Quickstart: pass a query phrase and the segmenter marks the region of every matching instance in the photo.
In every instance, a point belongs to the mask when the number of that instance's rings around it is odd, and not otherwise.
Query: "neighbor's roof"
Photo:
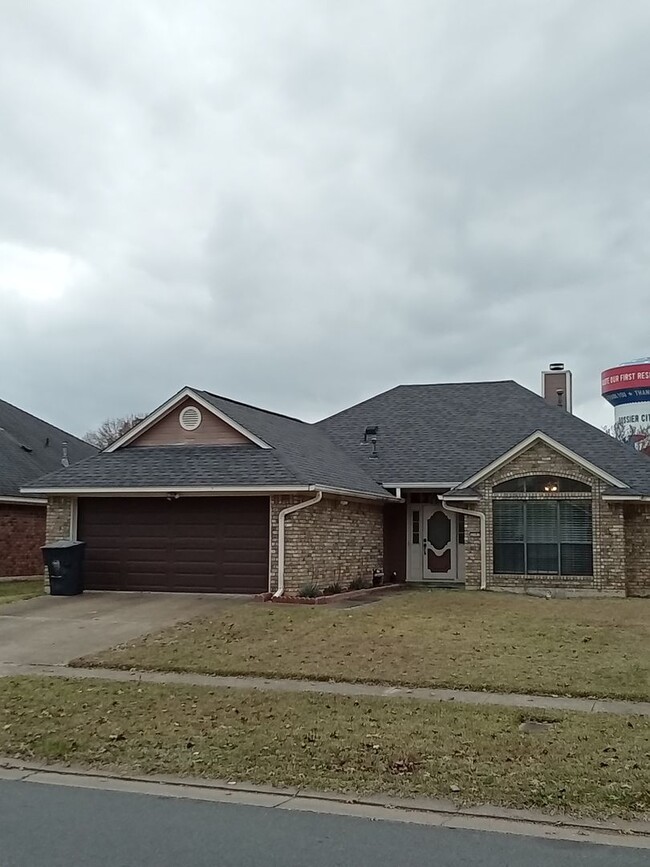
[[[32,415],[0,399],[0,497],[21,497],[20,488],[40,476],[61,467],[63,452],[63,443],[67,442],[69,462],[74,463],[97,452],[94,447]]]
[[[549,405],[539,396],[513,381],[399,386],[322,421],[317,425],[361,464],[378,482],[404,485],[419,482],[462,483],[536,431],[541,431],[614,477],[645,494],[650,493],[650,459],[561,408]],[[377,435],[377,459],[369,458],[371,447],[363,442],[364,428],[377,425],[379,429]]]
[[[41,489],[63,488],[68,489],[130,487],[194,487],[212,486],[271,487],[318,486],[383,497],[390,497],[355,460],[331,441],[323,431],[311,424],[199,390],[192,390],[221,412],[268,444],[271,448],[261,448],[256,445],[212,446],[163,446],[120,449],[99,454],[75,466],[38,479],[33,487]]]

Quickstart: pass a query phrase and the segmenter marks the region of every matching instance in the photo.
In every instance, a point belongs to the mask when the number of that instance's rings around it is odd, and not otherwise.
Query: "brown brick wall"
[[[378,503],[348,501],[345,506],[342,499],[326,497],[320,503],[287,516],[285,523],[285,588],[288,593],[294,593],[307,583],[315,583],[321,588],[335,581],[345,586],[354,578],[362,577],[371,580],[373,569],[382,568],[383,554],[383,507]],[[271,497],[271,589],[277,589],[278,537],[278,514],[283,508],[311,498],[299,495]]]
[[[578,594],[625,595],[626,579],[626,552],[624,515],[621,505],[604,503],[601,492],[608,485],[542,442],[538,442],[475,486],[481,495],[481,501],[475,508],[486,513],[487,573],[487,588],[520,591],[539,589]],[[546,494],[493,494],[493,486],[508,479],[533,474],[560,475],[592,485],[592,494],[555,494],[552,498],[591,499],[593,519],[594,567],[593,576],[549,576],[497,575],[493,574],[493,503],[495,499],[548,499]],[[466,586],[470,589],[478,589],[480,580],[480,544],[479,521],[468,518],[466,525]]]
[[[45,542],[45,521],[46,511],[44,506],[28,505],[0,504],[0,577],[15,577],[38,576],[42,574],[43,566],[41,547]]]
[[[480,587],[481,563],[481,553],[480,520],[466,515],[465,522],[465,586],[467,590],[478,590]],[[484,504],[482,503],[475,506],[479,511],[484,508]]]
[[[625,519],[625,552],[626,558],[627,596],[643,596],[650,597],[650,507],[642,506],[626,505],[624,509]]]

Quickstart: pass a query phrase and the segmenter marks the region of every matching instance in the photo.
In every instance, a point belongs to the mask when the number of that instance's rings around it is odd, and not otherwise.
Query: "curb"
[[[488,804],[475,807],[458,806],[450,801],[422,798],[415,799],[322,792],[297,787],[285,788],[233,781],[181,777],[170,775],[148,775],[126,774],[67,765],[37,763],[0,755],[0,779],[55,785],[63,785],[133,792],[199,800],[228,801],[258,806],[319,812],[357,815],[380,819],[496,831],[534,836],[558,836],[582,841],[650,848],[650,821],[600,820],[521,809],[507,808]],[[371,811],[380,811],[380,816]]]

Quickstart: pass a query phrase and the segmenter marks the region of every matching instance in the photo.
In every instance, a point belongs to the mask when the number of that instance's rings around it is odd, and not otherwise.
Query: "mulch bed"
[[[408,585],[404,583],[394,583],[372,587],[312,598],[287,595],[276,597],[269,592],[255,596],[256,601],[276,603],[312,605],[322,605],[353,600],[360,600],[371,597],[386,595],[391,593],[408,589]]]

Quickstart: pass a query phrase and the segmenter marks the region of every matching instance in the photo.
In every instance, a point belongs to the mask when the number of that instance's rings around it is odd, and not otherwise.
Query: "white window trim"
[[[156,422],[186,399],[189,398],[196,402],[199,406],[211,413],[255,444],[261,448],[268,449],[272,448],[270,445],[219,410],[189,387],[185,387],[104,450],[105,453],[111,453],[121,448],[136,439]]]
[[[543,432],[538,430],[504,453],[498,458],[483,468],[479,472],[463,481],[458,487],[467,488],[474,487],[480,481],[539,441],[544,443],[565,457],[584,468],[591,474],[618,488],[628,488],[629,486],[617,478],[609,474],[552,438]]]

